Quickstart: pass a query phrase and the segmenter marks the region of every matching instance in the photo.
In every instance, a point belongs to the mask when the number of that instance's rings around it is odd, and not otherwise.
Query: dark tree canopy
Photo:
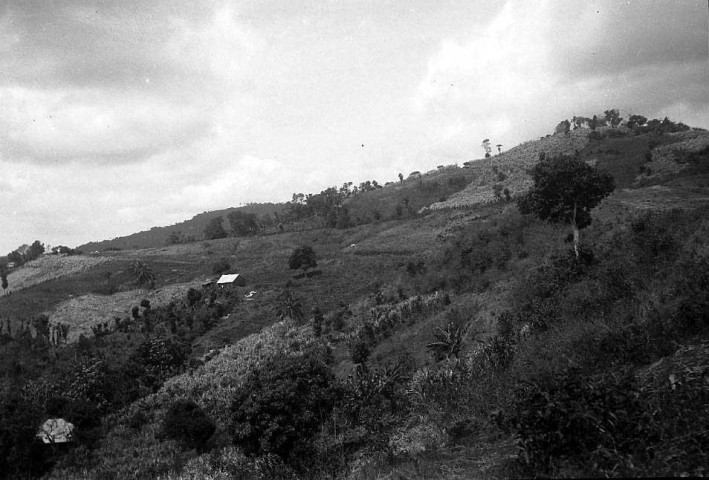
[[[591,210],[613,191],[615,187],[614,179],[609,173],[601,171],[579,160],[564,155],[556,158],[542,159],[532,170],[534,185],[530,191],[518,200],[519,209],[524,214],[535,214],[541,219],[559,223],[566,223],[572,225],[574,229],[574,248],[578,254],[578,231],[591,224]]]
[[[280,356],[274,357],[249,375],[236,393],[231,408],[233,415],[232,431],[234,443],[242,447],[248,455],[276,454],[285,460],[298,460],[298,453],[307,452],[311,440],[334,406],[336,397],[335,377],[315,352],[296,357]]]
[[[227,233],[223,226],[223,218],[220,216],[211,219],[208,223],[204,230],[204,235],[207,240],[219,239],[227,237]]]
[[[253,235],[257,233],[259,228],[256,214],[252,213],[246,213],[239,211],[232,211],[227,216],[231,229],[233,235],[238,236]]]
[[[649,120],[645,117],[641,115],[631,115],[628,120],[627,122],[627,126],[632,129],[633,129],[644,126],[647,122]]]
[[[203,411],[197,404],[190,400],[180,399],[172,404],[166,414],[163,423],[163,432],[167,437],[175,440],[188,448],[193,448],[204,452],[205,444],[214,433],[216,429],[216,425]]]
[[[616,128],[620,124],[623,119],[620,116],[620,112],[616,109],[612,109],[604,111],[604,118],[608,124],[610,124],[612,128]]]
[[[302,268],[304,271],[310,268],[313,268],[317,266],[316,255],[311,246],[300,246],[294,250],[289,259],[289,269],[295,269]]]
[[[3,289],[4,290],[8,288],[9,284],[7,278],[7,271],[4,265],[3,265],[1,266],[0,267],[0,275],[1,285]]]
[[[555,129],[555,133],[561,133],[567,135],[570,133],[571,126],[571,122],[568,120],[563,120],[557,125]]]

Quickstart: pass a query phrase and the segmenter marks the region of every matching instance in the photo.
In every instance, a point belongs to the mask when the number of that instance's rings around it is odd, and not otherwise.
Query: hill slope
[[[417,215],[411,212],[343,229],[314,229],[108,252],[74,260],[87,268],[31,275],[31,266],[18,269],[9,280],[18,282],[12,295],[0,298],[0,362],[3,390],[0,413],[33,434],[33,425],[47,415],[61,415],[80,426],[79,447],[53,456],[20,449],[21,430],[0,429],[4,445],[16,445],[12,459],[29,471],[55,478],[380,478],[500,478],[544,476],[634,476],[702,474],[707,428],[706,354],[709,271],[709,187],[703,170],[708,162],[702,132],[653,137],[624,135],[588,141],[573,132],[528,143],[466,169],[433,172],[351,198],[347,204],[362,217],[385,205],[425,206],[432,196],[454,185],[447,179],[475,175],[464,208],[445,207]],[[550,152],[576,150],[584,159],[617,174],[621,187],[592,212],[593,222],[583,233],[584,261],[574,261],[565,242],[567,228],[520,215],[514,202],[488,196],[493,184],[506,181],[524,191],[526,171],[543,147]],[[269,451],[268,442],[245,443],[235,423],[239,415],[252,415],[249,426],[277,433],[296,454]],[[201,285],[223,260],[246,278],[247,286],[230,290]],[[640,167],[668,150],[681,168],[655,175],[650,186],[635,183]],[[288,268],[289,255],[300,245],[312,245],[319,265],[308,275]],[[135,288],[128,266],[138,258],[157,275],[154,290]],[[195,424],[174,416],[178,399],[190,400]],[[195,447],[189,433],[175,435],[176,427],[212,432]],[[298,391],[300,375],[277,376],[295,365],[310,382],[308,390]],[[317,413],[298,410],[322,393]],[[70,324],[70,339],[56,337],[58,323]],[[244,385],[267,385],[262,394],[241,391]],[[290,413],[270,411],[268,405],[285,405]],[[21,413],[9,407],[20,398],[25,407]],[[48,336],[39,316],[49,315]]]

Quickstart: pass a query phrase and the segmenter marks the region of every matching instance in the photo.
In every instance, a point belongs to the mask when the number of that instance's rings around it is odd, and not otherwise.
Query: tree
[[[644,126],[647,122],[649,120],[645,117],[641,115],[631,115],[628,120],[627,123],[628,128],[635,130],[636,128]]]
[[[137,286],[144,286],[151,290],[155,285],[156,277],[149,266],[140,260],[135,260],[130,264],[129,269],[133,284]]]
[[[53,248],[52,246],[51,251],[53,254],[57,254],[74,255],[76,252],[72,249],[66,246],[60,245],[54,247]]]
[[[45,249],[44,245],[38,240],[32,243],[25,253],[24,258],[26,262],[36,259],[44,253]]]
[[[195,449],[199,452],[205,451],[205,444],[214,433],[216,429],[216,425],[204,412],[200,407],[191,400],[181,399],[173,403],[168,410],[163,421],[163,432],[166,437],[173,439],[188,448]]]
[[[203,232],[206,239],[209,240],[225,238],[227,237],[227,233],[223,226],[223,218],[220,216],[211,219],[208,223]]]
[[[279,295],[275,309],[276,316],[280,321],[290,318],[298,322],[302,321],[304,314],[304,312],[301,301],[293,295],[290,289],[286,289]]]
[[[305,271],[310,268],[313,268],[317,266],[316,255],[311,246],[300,246],[293,251],[289,259],[289,268],[293,270],[296,269],[301,268]]]
[[[187,294],[187,300],[190,307],[194,308],[195,304],[200,301],[202,297],[202,292],[194,288],[189,288]]]
[[[572,120],[572,122],[574,126],[574,130],[585,127],[586,126],[590,126],[592,119],[586,117],[578,116],[574,116]]]
[[[485,152],[485,158],[486,158],[490,157],[490,153],[492,149],[490,145],[490,140],[488,139],[484,139],[482,143],[482,146]]]
[[[256,214],[252,213],[246,213],[239,211],[233,211],[226,215],[231,227],[232,235],[237,236],[253,235],[258,233],[258,223]],[[222,238],[221,236],[216,238]]]
[[[569,135],[571,126],[571,123],[567,120],[563,120],[563,121],[559,123],[555,129],[555,133],[562,133],[565,135]]]
[[[5,290],[6,290],[9,286],[7,278],[7,271],[5,265],[1,265],[3,266],[0,266],[0,275],[1,285],[4,291]]]
[[[614,129],[620,124],[623,119],[621,118],[618,109],[612,109],[604,111],[604,117],[607,123]]]
[[[18,267],[24,264],[25,260],[23,256],[18,250],[14,250],[8,254],[8,259],[9,261],[14,263],[16,267]]]
[[[501,149],[503,145],[501,144],[497,144],[496,146],[498,150],[498,154],[501,154]]]
[[[615,189],[614,179],[609,173],[601,171],[579,160],[566,156],[541,160],[532,170],[533,186],[529,192],[518,199],[518,207],[523,214],[536,214],[540,219],[560,223],[569,223],[573,228],[573,247],[577,260],[579,256],[579,231],[591,224],[590,211]]]
[[[426,345],[426,347],[432,354],[437,362],[454,356],[458,357],[462,344],[463,339],[467,331],[466,327],[459,325],[452,321],[450,321],[445,330],[438,327],[434,333],[435,341]]]
[[[275,454],[287,461],[295,461],[309,450],[312,439],[335,405],[336,397],[335,378],[328,366],[315,353],[308,352],[298,356],[279,355],[271,358],[260,368],[251,372],[234,396],[231,408],[233,414],[232,429],[234,443],[239,446],[249,455]]]

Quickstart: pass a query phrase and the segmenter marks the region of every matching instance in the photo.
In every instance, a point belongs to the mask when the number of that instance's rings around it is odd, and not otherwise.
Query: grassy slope
[[[104,257],[107,261],[78,274],[45,282],[1,299],[0,304],[3,314],[25,319],[56,307],[71,298],[92,293],[108,293],[111,288],[127,288],[126,266],[132,259],[141,258],[157,272],[160,286],[198,281],[211,276],[211,265],[219,258],[228,258],[236,270],[248,279],[246,291],[253,289],[259,292],[254,301],[241,303],[236,312],[197,342],[198,351],[231,343],[270,324],[273,319],[271,307],[276,294],[293,275],[287,268],[287,259],[292,249],[301,244],[313,245],[322,275],[291,281],[291,286],[307,310],[317,305],[329,313],[342,302],[348,304],[365,303],[377,289],[401,283],[416,289],[416,282],[407,278],[406,262],[421,259],[432,263],[437,256],[445,256],[447,237],[465,228],[472,234],[516,214],[504,204],[496,204],[461,213],[439,213],[416,219],[369,224],[346,230],[319,230],[237,239],[232,238],[213,241],[113,253]],[[560,229],[540,224],[532,227],[526,239],[527,257],[508,262],[505,269],[494,269],[485,274],[492,282],[484,292],[462,294],[454,298],[454,304],[466,314],[482,319],[475,333],[488,333],[494,328],[496,312],[502,309],[515,277],[522,275],[552,248],[563,248]],[[677,179],[671,185],[615,192],[595,213],[596,223],[613,222],[622,223],[642,209],[691,208],[708,201],[707,189],[697,187],[696,181]],[[500,460],[510,453],[509,443],[504,439],[492,440],[500,448],[483,453],[482,461],[472,461],[470,455],[479,445],[464,452],[445,451],[438,456],[423,457],[415,464],[403,464],[391,472],[421,478],[432,472],[445,473],[446,479],[485,475],[489,469],[486,461]],[[597,157],[598,165],[617,175],[621,186],[630,185],[647,149],[647,138],[606,139],[598,144],[590,144],[580,155],[587,158]],[[373,352],[373,357],[383,361],[407,349],[420,354],[433,329],[446,321],[440,316],[433,316],[411,327],[402,326]],[[370,212],[378,206],[392,206],[406,198],[416,203],[417,181],[408,179],[403,185],[392,185],[351,202],[352,212]],[[466,340],[473,346],[472,332]],[[338,356],[343,360],[346,352],[340,351]],[[139,299],[143,292],[137,292],[135,298]]]

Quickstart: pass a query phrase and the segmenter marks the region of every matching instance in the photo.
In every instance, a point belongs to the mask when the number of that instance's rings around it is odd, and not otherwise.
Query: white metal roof
[[[217,284],[221,284],[232,283],[239,277],[239,274],[226,274],[221,276],[217,282]]]

